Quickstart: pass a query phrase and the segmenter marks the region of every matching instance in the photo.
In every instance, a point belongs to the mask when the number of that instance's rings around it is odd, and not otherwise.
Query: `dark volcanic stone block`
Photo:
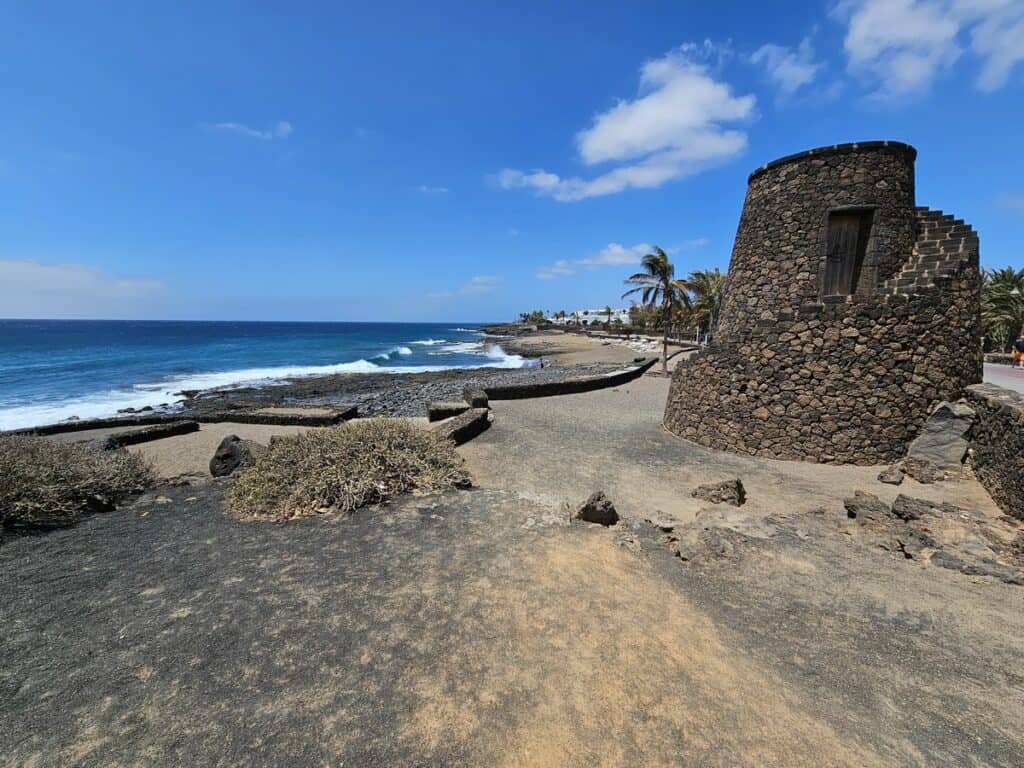
[[[470,409],[471,405],[465,402],[432,402],[428,404],[428,421],[433,422],[440,421],[464,413]]]
[[[482,389],[467,387],[464,391],[464,398],[471,408],[489,408],[489,398],[487,392]]]
[[[488,429],[490,425],[490,411],[485,408],[472,408],[459,415],[438,423],[433,429],[437,432],[452,440],[457,446],[467,442]]]

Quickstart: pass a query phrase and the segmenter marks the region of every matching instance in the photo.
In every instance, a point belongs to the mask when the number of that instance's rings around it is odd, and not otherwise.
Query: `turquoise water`
[[[528,364],[523,358],[507,354],[473,327],[452,323],[298,323],[0,320],[0,430],[57,422],[75,416],[80,419],[113,415],[121,408],[155,407],[180,400],[179,390],[269,382],[287,377],[333,373],[410,372],[491,366],[513,368]]]

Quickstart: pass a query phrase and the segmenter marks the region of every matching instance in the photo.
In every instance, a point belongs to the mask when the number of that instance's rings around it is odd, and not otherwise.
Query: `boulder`
[[[222,477],[229,476],[238,469],[251,466],[259,455],[265,451],[264,447],[259,444],[249,440],[243,440],[236,435],[228,435],[222,440],[209,464],[210,473],[214,477]]]
[[[600,490],[590,495],[588,499],[576,507],[571,518],[607,526],[615,525],[620,519],[613,504]]]
[[[873,494],[856,490],[853,497],[844,499],[843,503],[849,518],[872,519],[880,519],[888,515],[890,506]]]
[[[428,422],[434,422],[439,421],[459,415],[469,410],[471,406],[465,402],[453,402],[435,401],[428,404],[427,408]]]
[[[742,506],[746,499],[745,489],[740,479],[734,479],[716,483],[700,485],[692,491],[692,497],[702,499],[714,503],[726,503],[736,507]]]
[[[908,449],[907,458],[929,462],[942,470],[959,470],[966,455],[969,444],[968,436],[976,418],[974,409],[962,402],[953,403],[944,401],[937,405],[930,415],[918,437],[911,443]]]
[[[900,493],[893,503],[891,509],[893,516],[901,520],[906,521],[919,520],[933,510],[937,506],[926,500],[913,498]]]
[[[903,470],[897,466],[891,466],[881,472],[878,476],[879,481],[886,484],[896,485],[900,485],[903,481],[905,474]]]

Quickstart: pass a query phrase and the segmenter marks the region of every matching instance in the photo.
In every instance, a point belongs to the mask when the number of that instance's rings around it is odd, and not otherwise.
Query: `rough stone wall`
[[[972,430],[971,447],[973,468],[977,477],[998,505],[1008,515],[1024,521],[1024,395],[992,385],[980,384],[967,387],[967,397],[976,411],[977,418]]]
[[[981,380],[978,249],[976,236],[967,226],[937,212],[914,208],[913,147],[876,142],[815,150],[772,163],[752,173],[727,280],[720,323],[714,345],[675,369],[664,421],[670,431],[711,447],[777,458],[865,464],[887,462],[900,458],[938,400],[959,398],[964,386]],[[822,296],[826,228],[829,212],[852,207],[872,210],[871,231],[860,277],[852,296]]]

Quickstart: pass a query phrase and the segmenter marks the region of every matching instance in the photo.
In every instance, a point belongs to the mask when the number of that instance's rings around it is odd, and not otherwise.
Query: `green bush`
[[[267,451],[257,458],[255,464],[241,473],[227,493],[228,508],[242,517],[281,522],[297,517],[334,512],[349,512],[365,505],[380,502],[396,494],[412,491],[428,491],[469,485],[469,476],[451,441],[403,420],[375,419],[348,423],[335,428],[315,430],[273,440]]]
[[[24,436],[0,436],[0,522],[5,527],[45,527],[69,524],[83,514],[108,510],[128,495],[141,491],[157,479],[153,468],[138,455],[123,450],[107,451],[85,444],[60,444],[42,437]]]

